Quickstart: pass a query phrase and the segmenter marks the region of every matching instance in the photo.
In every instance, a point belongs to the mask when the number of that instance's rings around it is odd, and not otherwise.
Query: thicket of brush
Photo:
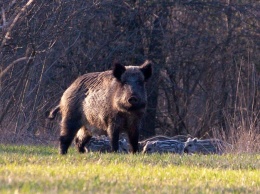
[[[201,138],[216,137],[233,144],[238,151],[256,152],[260,150],[259,140],[260,136],[259,116],[260,112],[260,55],[259,51],[260,43],[260,29],[259,25],[260,11],[260,5],[259,1],[243,0],[217,0],[150,1],[122,0],[116,1],[103,0],[99,1],[67,0],[60,1],[28,0],[2,0],[0,5],[0,120],[1,142],[46,143],[58,140],[58,122],[50,122],[45,119],[45,112],[57,104],[63,92],[76,77],[87,72],[108,70],[114,60],[126,65],[133,64],[140,64],[149,57],[154,63],[154,75],[147,86],[149,99],[147,113],[142,132],[142,138],[157,134],[173,135],[186,134]]]

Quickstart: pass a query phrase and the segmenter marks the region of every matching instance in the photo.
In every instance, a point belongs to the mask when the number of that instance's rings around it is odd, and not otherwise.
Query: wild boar
[[[79,152],[85,152],[85,144],[90,140],[92,135],[91,131],[95,129],[101,129],[105,131],[110,139],[111,149],[114,153],[118,151],[119,134],[122,132],[126,132],[128,136],[130,147],[130,152],[134,153],[138,151],[139,132],[142,118],[145,112],[147,101],[147,96],[145,86],[145,84],[152,74],[152,65],[150,61],[147,61],[140,66],[124,66],[118,63],[114,64],[113,69],[102,72],[95,72],[82,75],[73,82],[62,95],[59,105],[52,111],[50,117],[54,116],[59,110],[61,114],[60,145],[59,144],[60,154],[66,154],[68,149],[74,138],[76,146]]]
[[[160,141],[175,140],[182,142],[186,142],[188,138],[192,137],[189,135],[185,136],[187,135],[181,135],[171,136],[157,135],[152,137],[151,137],[147,139],[140,141],[139,142],[139,148],[141,151],[149,140],[149,142],[156,141]]]
[[[232,147],[233,146],[221,140],[217,139],[208,139],[200,140],[196,138],[189,138],[185,143],[185,145],[184,152],[190,154],[198,153],[199,154],[222,154],[226,151],[230,149],[231,151]]]
[[[158,136],[154,136],[141,141],[139,141],[138,145],[139,143],[139,150],[143,150],[144,147],[149,140],[149,142],[154,141],[158,141],[171,140],[171,138],[163,135],[156,135]]]
[[[88,152],[103,152],[101,153],[111,152],[110,142],[108,138],[105,136],[93,136],[90,140],[85,146],[85,151]],[[118,148],[119,153],[128,153],[128,144],[126,139],[122,138],[120,138],[119,141],[119,150]]]
[[[172,153],[183,154],[184,150],[184,145],[186,145],[182,142],[177,140],[157,140],[155,141],[147,141],[145,146],[144,147],[142,152],[145,153]]]

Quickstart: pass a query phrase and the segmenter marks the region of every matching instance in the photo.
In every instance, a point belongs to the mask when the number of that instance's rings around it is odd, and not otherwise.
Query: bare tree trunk
[[[159,15],[155,20],[153,24],[153,28],[150,40],[149,54],[149,58],[154,61],[153,72],[152,80],[151,80],[147,86],[149,92],[148,95],[148,99],[147,112],[144,121],[143,131],[142,129],[141,134],[145,137],[155,135],[156,119],[156,112],[158,101],[158,94],[159,86],[160,72],[166,60],[163,52],[163,48],[164,32],[166,28],[167,23],[168,11],[166,6],[165,6]]]

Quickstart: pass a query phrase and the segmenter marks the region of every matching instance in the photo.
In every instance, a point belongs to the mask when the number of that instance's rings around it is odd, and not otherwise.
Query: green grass
[[[160,154],[147,155],[139,154],[135,155],[127,154],[102,154],[98,153],[80,154],[76,153],[75,149],[71,148],[66,156],[59,156],[56,147],[0,145],[0,193],[132,193],[237,193],[260,193],[260,154],[252,154],[212,155],[182,155],[184,156],[168,154],[158,155]]]

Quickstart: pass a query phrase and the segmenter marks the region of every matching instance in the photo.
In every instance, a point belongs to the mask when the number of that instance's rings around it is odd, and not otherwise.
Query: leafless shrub
[[[259,74],[260,70],[259,51],[260,44],[259,33],[260,2],[256,1],[232,1],[220,0],[205,1],[201,0],[193,1],[135,1],[131,0],[123,1],[86,1],[66,0],[62,1],[26,0],[3,0],[0,4],[0,120],[1,142],[15,139],[27,142],[26,138],[20,138],[22,133],[29,137],[39,138],[47,142],[57,138],[58,125],[45,119],[44,113],[56,105],[62,93],[73,80],[80,75],[87,72],[107,70],[115,60],[127,65],[134,63],[141,63],[148,58],[155,62],[155,74],[149,85],[147,117],[144,122],[142,134],[144,138],[153,135],[157,132],[170,136],[191,134],[192,136],[202,138],[215,137],[236,145],[240,151],[259,150],[259,146],[254,146],[259,135],[259,115],[260,105],[259,101],[260,81]],[[250,143],[247,149],[243,149],[243,143]]]

